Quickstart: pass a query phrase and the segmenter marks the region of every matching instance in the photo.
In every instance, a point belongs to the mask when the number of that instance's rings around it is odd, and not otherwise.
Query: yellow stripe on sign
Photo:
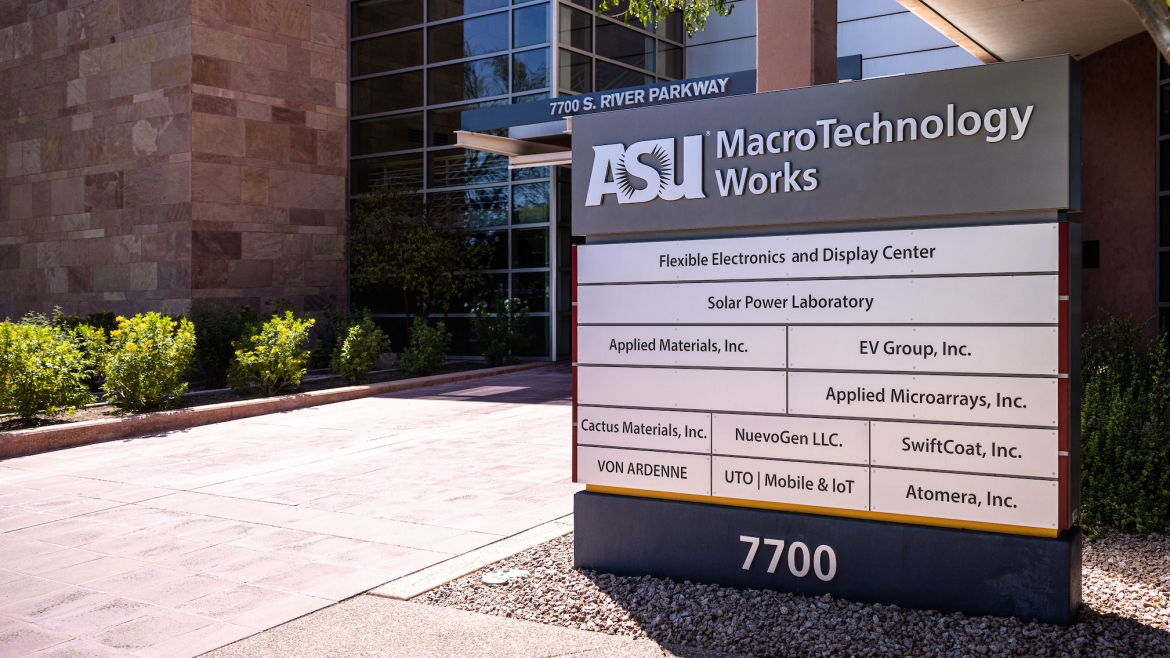
[[[1011,525],[935,518],[875,512],[789,504],[701,495],[681,494],[588,484],[585,491],[598,493],[739,507],[772,510],[868,520],[881,521],[1019,535],[1054,538],[1059,535],[1060,530]]]

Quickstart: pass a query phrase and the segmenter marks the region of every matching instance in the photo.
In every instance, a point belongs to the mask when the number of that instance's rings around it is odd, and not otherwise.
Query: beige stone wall
[[[0,318],[61,306],[67,313],[160,311],[185,312],[192,297],[227,297],[254,304],[270,298],[286,298],[307,311],[344,299],[345,118],[345,0],[309,4],[287,0],[100,0],[84,2],[14,0],[0,5]]]
[[[192,36],[192,294],[197,297],[235,297],[253,305],[270,298],[287,298],[301,310],[312,311],[344,301],[345,282],[344,251],[346,191],[346,2],[337,0],[194,0]]]

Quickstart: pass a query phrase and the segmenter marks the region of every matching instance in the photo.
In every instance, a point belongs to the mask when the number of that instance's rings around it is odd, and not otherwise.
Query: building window
[[[545,167],[509,170],[508,158],[457,147],[462,111],[529,102],[564,94],[585,93],[684,78],[684,37],[681,14],[673,13],[659,26],[644,26],[617,16],[624,8],[598,15],[594,0],[353,0],[350,5],[350,194],[359,195],[385,184],[401,184],[420,191],[434,207],[463,217],[476,240],[491,247],[486,289],[455,303],[447,316],[454,355],[472,357],[481,353],[472,331],[475,305],[508,296],[520,298],[530,306],[531,358],[568,358],[571,343],[571,197],[569,168]],[[406,342],[407,299],[389,283],[378,290],[351,290],[351,304],[369,309],[397,346]]]
[[[577,94],[651,84],[658,81],[682,79],[685,75],[685,57],[683,20],[680,12],[672,12],[658,25],[645,26],[633,18],[627,23],[622,15],[625,11],[624,3],[604,13],[592,12],[592,0],[560,0],[557,7],[556,27],[558,48],[558,88],[561,94]]]
[[[532,345],[529,357],[553,358],[554,247],[552,243],[553,169],[548,167],[510,171],[506,157],[458,148],[456,134],[464,111],[528,101],[553,95],[554,59],[549,45],[553,39],[552,6],[548,0],[357,0],[351,3],[350,193],[356,196],[384,184],[401,184],[419,190],[435,208],[463,217],[476,241],[490,246],[491,259],[485,272],[486,288],[476,295],[455,301],[447,315],[453,355],[473,357],[483,352],[475,343],[472,321],[476,304],[508,296],[521,298],[530,305]],[[377,290],[351,290],[352,304],[369,309],[398,347],[406,342],[406,303],[417,313],[416,300],[409,300],[389,282]]]

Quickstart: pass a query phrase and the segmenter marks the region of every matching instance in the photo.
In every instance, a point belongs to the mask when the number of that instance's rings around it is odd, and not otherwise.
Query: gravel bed
[[[978,617],[917,611],[879,604],[867,605],[826,597],[808,597],[769,591],[745,590],[644,577],[628,578],[572,569],[572,534],[519,554],[426,593],[413,601],[593,631],[651,638],[655,641],[748,656],[1170,656],[1170,537],[1159,535],[1144,537],[1110,534],[1084,546],[1083,607],[1079,622],[1069,628],[996,617]],[[498,586],[483,585],[482,574],[511,569],[525,569],[531,575]]]

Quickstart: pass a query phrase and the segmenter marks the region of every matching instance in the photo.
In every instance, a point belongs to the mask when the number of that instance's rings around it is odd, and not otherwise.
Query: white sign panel
[[[786,413],[786,373],[782,371],[766,371],[578,366],[578,403],[584,405],[614,406],[709,411],[740,411],[766,413]]]
[[[1054,430],[918,423],[896,423],[873,421],[871,425],[871,465],[933,470],[1053,478],[1058,477],[1058,432]]]
[[[874,468],[871,472],[871,511],[907,515],[943,518],[989,523],[1056,529],[1059,494],[1058,481],[1019,478]]]
[[[955,324],[1055,324],[1058,320],[1058,278],[1054,275],[963,277],[660,284],[579,286],[578,291],[578,322],[582,324],[787,324],[879,324],[900,323]]]
[[[625,488],[697,495],[710,495],[710,457],[706,455],[646,451],[580,446],[578,450],[578,480],[583,483]]]
[[[794,369],[968,373],[1056,375],[1058,371],[1059,332],[1057,327],[1002,327],[910,326],[887,327],[877,326],[795,326],[789,328],[790,367]]]
[[[738,414],[712,414],[713,431],[712,453],[725,455],[854,464],[869,464],[869,423],[865,421]]]
[[[712,465],[713,473],[712,488],[715,496],[801,505],[860,510],[868,509],[869,469],[864,467],[835,465],[806,462],[794,462],[714,456]]]
[[[1056,224],[1023,225],[785,236],[580,246],[577,253],[580,284],[748,279],[812,278],[943,274],[979,274],[1057,272],[1059,253]]]
[[[786,326],[731,326],[709,327],[665,326],[602,326],[579,326],[577,340],[578,362],[586,364],[692,366],[735,368],[784,368],[786,364]]]
[[[858,418],[957,422],[1056,427],[1058,418],[1057,378],[845,373],[789,372],[789,411],[794,414]]]
[[[1058,432],[1069,410],[1060,406],[1062,332],[1071,331],[1062,320],[1060,226],[1040,224],[780,236],[579,246],[577,251],[576,378],[578,480],[589,484],[895,515],[891,518],[941,519],[1051,530],[1059,528],[1061,467]]]
[[[595,407],[577,407],[578,444],[699,453],[706,454],[710,452],[711,414],[702,413]]]

